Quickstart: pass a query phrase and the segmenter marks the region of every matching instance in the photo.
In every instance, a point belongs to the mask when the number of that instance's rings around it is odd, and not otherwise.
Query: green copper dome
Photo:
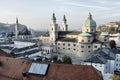
[[[92,14],[91,16],[90,12],[88,18],[83,25],[83,27],[96,27],[96,23],[92,18]]]

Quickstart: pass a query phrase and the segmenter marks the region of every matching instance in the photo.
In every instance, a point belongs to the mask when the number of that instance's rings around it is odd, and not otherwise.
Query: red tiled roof
[[[13,57],[11,55],[0,49],[0,56]]]
[[[29,76],[25,78],[25,76],[23,79],[22,73],[27,72],[28,72],[29,69],[32,62],[33,61],[30,61],[18,59],[6,57],[0,57],[0,63],[2,63],[2,65],[0,65],[0,80],[102,80],[102,78],[100,72],[96,70],[96,69],[91,66],[81,65],[77,65],[65,64],[61,64],[49,63],[49,67],[46,75],[45,76],[35,75],[29,74]]]

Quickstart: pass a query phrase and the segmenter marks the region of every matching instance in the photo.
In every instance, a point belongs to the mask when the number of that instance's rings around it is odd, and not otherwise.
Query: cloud
[[[64,4],[74,6],[87,8],[91,8],[104,10],[111,10],[111,8],[101,6],[95,5],[93,5],[82,3],[69,2],[64,2]]]

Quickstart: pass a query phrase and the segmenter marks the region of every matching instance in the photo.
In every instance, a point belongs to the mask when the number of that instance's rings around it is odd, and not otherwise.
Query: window
[[[63,49],[65,49],[64,47]]]
[[[75,51],[77,49],[72,49]]]
[[[106,41],[106,39],[103,40]]]
[[[67,49],[70,50],[70,48]]]
[[[117,58],[116,61],[119,61]]]
[[[90,52],[90,51],[91,50],[87,51]]]
[[[90,42],[90,40],[87,41]]]
[[[97,46],[94,46],[94,48],[97,48]]]
[[[73,46],[76,46],[76,44],[73,44]]]
[[[85,51],[80,51],[83,52]]]
[[[67,45],[70,46],[70,44]]]
[[[93,29],[90,30],[93,31]]]
[[[87,47],[90,48],[90,46]]]
[[[53,28],[50,29],[53,30]]]
[[[60,43],[57,44],[60,45]]]
[[[84,46],[81,46],[81,48],[84,48]]]
[[[65,43],[63,43],[63,46],[65,46]]]
[[[107,45],[104,46],[107,47]]]
[[[81,41],[84,42],[84,40]]]
[[[116,68],[116,71],[118,71],[118,68]]]
[[[60,49],[60,47],[57,48]]]
[[[87,30],[88,32],[88,29]]]
[[[115,65],[118,66],[118,64]]]

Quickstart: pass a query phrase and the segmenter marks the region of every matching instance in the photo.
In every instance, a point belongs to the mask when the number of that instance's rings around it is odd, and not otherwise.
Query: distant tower
[[[56,18],[54,13],[53,13],[52,18],[51,22],[52,21],[50,25],[50,41],[52,45],[55,45],[55,42],[58,37],[58,24],[56,24]]]
[[[16,18],[16,22],[15,29],[15,38],[18,39],[19,27],[18,18]]]
[[[59,30],[64,31],[68,31],[67,19],[66,18],[64,14],[61,27],[61,29]]]

